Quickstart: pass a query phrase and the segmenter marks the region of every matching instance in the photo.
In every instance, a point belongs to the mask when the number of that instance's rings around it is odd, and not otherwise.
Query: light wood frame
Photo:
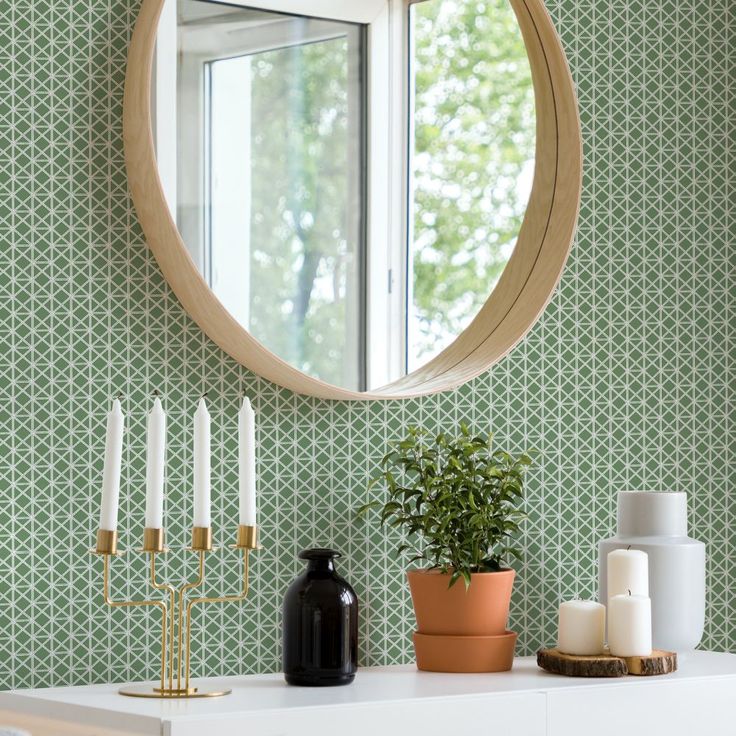
[[[499,282],[471,324],[448,348],[421,368],[383,388],[363,393],[341,388],[308,376],[269,351],[230,315],[204,280],[187,250],[168,207],[158,173],[151,122],[151,76],[158,21],[165,0],[143,0],[129,48],[124,97],[123,128],[126,168],[134,206],[148,243],[164,275],[186,311],[215,343],[245,367],[289,390],[326,399],[388,399],[418,396],[455,388],[488,369],[510,351],[529,331],[553,296],[572,246],[581,195],[582,151],[576,94],[566,58],[553,24],[541,0],[511,0],[527,48],[534,84],[537,126],[535,173],[529,202],[515,248]]]

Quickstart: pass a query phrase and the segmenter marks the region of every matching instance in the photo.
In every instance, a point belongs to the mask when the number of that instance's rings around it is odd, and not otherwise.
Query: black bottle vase
[[[283,670],[288,684],[306,686],[333,686],[350,684],[354,679],[357,668],[358,602],[354,590],[335,570],[334,559],[341,555],[332,549],[309,549],[300,553],[298,558],[308,560],[307,569],[288,587],[283,604]]]

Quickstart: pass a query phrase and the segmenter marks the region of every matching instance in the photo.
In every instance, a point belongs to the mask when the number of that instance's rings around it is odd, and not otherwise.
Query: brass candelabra
[[[121,687],[120,694],[133,697],[160,698],[191,698],[223,696],[230,693],[230,689],[211,689],[192,686],[190,676],[191,632],[192,609],[197,604],[240,602],[248,595],[249,553],[259,548],[257,541],[257,527],[240,525],[235,548],[243,552],[242,588],[240,594],[217,597],[188,597],[187,593],[202,586],[205,580],[206,558],[213,551],[211,527],[193,527],[191,550],[198,555],[198,574],[194,580],[187,582],[178,589],[157,579],[156,568],[156,556],[166,552],[163,529],[145,529],[143,547],[138,551],[150,556],[150,579],[152,587],[166,594],[161,600],[139,600],[123,601],[113,600],[110,594],[110,568],[112,558],[124,554],[117,549],[117,532],[100,529],[97,534],[97,543],[93,552],[103,557],[103,596],[106,604],[112,607],[154,606],[160,609],[162,617],[160,680],[158,687],[142,685]]]

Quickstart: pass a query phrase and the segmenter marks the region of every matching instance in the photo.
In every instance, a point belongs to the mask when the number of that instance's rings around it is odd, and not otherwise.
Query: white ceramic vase
[[[628,491],[618,493],[618,519],[616,536],[599,543],[599,600],[606,604],[608,599],[606,574],[608,553],[615,549],[630,548],[647,552],[649,561],[649,592],[652,603],[652,628],[653,646],[657,649],[684,652],[695,649],[702,638],[705,614],[705,568],[706,552],[704,544],[688,537],[687,522],[687,495],[683,492],[640,492]]]

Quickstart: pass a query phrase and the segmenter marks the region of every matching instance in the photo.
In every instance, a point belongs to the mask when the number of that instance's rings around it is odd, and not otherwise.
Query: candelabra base
[[[153,687],[149,685],[132,685],[124,687],[119,690],[120,694],[125,696],[141,698],[178,699],[200,698],[225,696],[231,693],[231,689],[222,689],[203,687],[175,688],[171,689],[167,688]]]

